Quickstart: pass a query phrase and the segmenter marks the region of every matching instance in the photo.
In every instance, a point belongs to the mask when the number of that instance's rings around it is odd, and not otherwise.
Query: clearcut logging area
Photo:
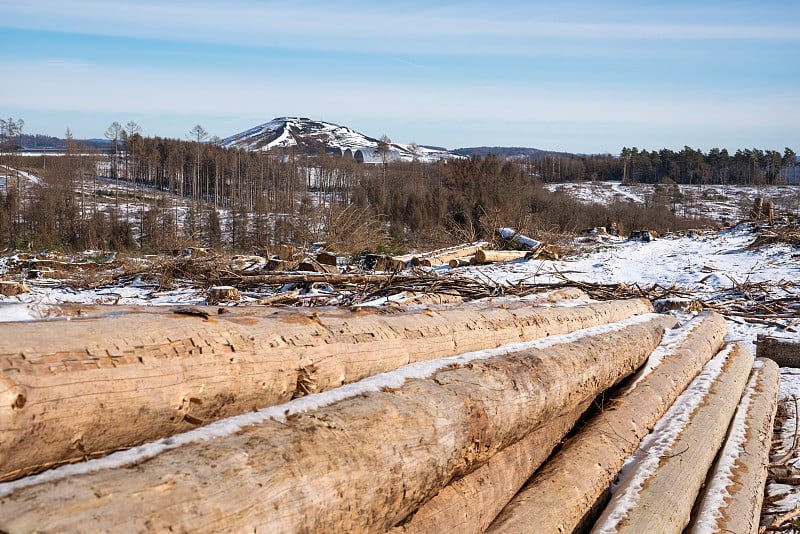
[[[714,311],[697,314],[681,323],[674,316],[655,313],[648,299],[596,301],[575,290],[555,291],[532,299],[382,308],[216,308],[170,309],[88,306],[78,318],[0,323],[0,532],[154,532],[381,533],[758,532],[779,388],[779,367],[769,359],[755,358],[746,344],[726,343],[727,322]]]

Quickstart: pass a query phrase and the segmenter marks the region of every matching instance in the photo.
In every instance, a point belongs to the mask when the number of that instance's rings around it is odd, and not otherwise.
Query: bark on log
[[[207,441],[186,444],[131,466],[102,470],[21,488],[0,498],[0,530],[17,532],[35,529],[62,533],[111,530],[122,531],[254,531],[267,528],[270,532],[382,532],[401,521],[458,476],[469,472],[543,423],[584,403],[637,368],[660,340],[671,318],[651,315],[587,337],[565,336],[561,343],[447,368],[426,379],[408,379],[399,389],[383,388],[306,413],[299,413],[283,421],[267,420]]]
[[[706,362],[722,347],[727,331],[726,319],[712,311],[699,317],[685,327],[686,335],[672,348],[654,352],[655,357],[663,357],[658,365],[632,388],[622,393],[610,402],[608,409],[589,420],[507,505],[487,531],[492,534],[525,532],[527,525],[536,524],[541,532],[573,532],[580,524],[592,522],[592,510],[603,506],[601,499],[628,456],[635,451],[643,437],[648,434],[678,396],[695,377]]]
[[[209,289],[207,296],[207,301],[208,305],[212,305],[226,301],[236,301],[240,300],[241,296],[240,292],[235,288],[231,286],[214,286]]]
[[[523,303],[505,306],[467,305],[387,312],[364,309],[322,311],[310,314],[306,310],[269,308],[258,313],[253,306],[216,316],[217,308],[209,307],[178,314],[147,308],[145,312],[72,320],[0,324],[0,395],[12,399],[0,404],[0,480],[11,479],[65,462],[76,461],[182,432],[211,421],[284,402],[306,394],[326,390],[417,361],[436,358],[559,334],[653,311],[649,301],[638,299],[570,307],[537,308]]]
[[[781,367],[785,367],[800,368],[800,341],[793,339],[778,338],[759,334],[757,338],[756,349],[757,357],[762,358],[768,358],[774,361]]]
[[[512,250],[504,251],[480,250],[475,253],[475,259],[478,264],[490,263],[522,259],[526,257],[528,253],[527,251],[518,251]]]
[[[451,532],[461,534],[482,534],[497,515],[572,428],[591,403],[584,403],[574,410],[551,421],[519,441],[498,453],[481,467],[446,486],[432,499],[419,508],[407,522],[391,530],[389,534],[427,534],[435,532]]]
[[[451,260],[475,254],[479,250],[489,245],[489,242],[478,242],[432,251],[427,253],[412,257],[411,262],[411,266],[425,266],[430,267],[436,265],[442,265],[449,264]]]
[[[761,367],[754,370],[745,395],[747,401],[740,404],[723,451],[710,475],[703,499],[700,503],[690,533],[695,534],[721,533],[758,534],[759,525],[768,471],[770,446],[780,387],[780,370],[777,364],[770,360],[760,360]],[[736,420],[741,420],[741,428],[735,428]]]
[[[615,489],[609,504],[592,530],[592,534],[657,532],[661,534],[681,534],[689,523],[692,508],[726,434],[731,419],[740,400],[753,364],[753,355],[744,344],[734,344],[727,354],[720,374],[709,387],[701,402],[690,413],[685,414],[686,422],[674,441],[666,443],[651,470],[641,463],[624,476],[619,487]],[[625,501],[631,505],[615,508]],[[654,433],[653,440],[664,440]],[[656,427],[655,432],[670,430]]]
[[[295,283],[310,283],[321,282],[338,285],[371,283],[376,284],[392,282],[400,282],[419,281],[418,275],[370,274],[341,274],[319,273],[276,272],[270,274],[233,277],[221,277],[213,281],[222,285],[245,286],[251,286],[264,284],[271,285],[283,285]]]
[[[469,256],[465,257],[461,257],[452,259],[448,262],[449,268],[453,268],[464,267],[468,266],[472,264],[472,259],[474,259],[474,256]]]

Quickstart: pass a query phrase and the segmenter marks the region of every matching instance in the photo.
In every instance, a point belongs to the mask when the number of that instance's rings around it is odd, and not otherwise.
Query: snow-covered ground
[[[548,183],[543,186],[550,191],[562,191],[586,203],[597,203],[608,205],[614,202],[630,202],[647,205],[663,203],[675,209],[678,214],[693,217],[706,217],[721,222],[725,220],[733,222],[745,217],[755,198],[760,197],[775,204],[776,210],[783,212],[800,213],[800,187],[792,185],[750,186],[728,185],[667,185],[637,184],[623,185],[619,182],[572,182],[568,183]]]

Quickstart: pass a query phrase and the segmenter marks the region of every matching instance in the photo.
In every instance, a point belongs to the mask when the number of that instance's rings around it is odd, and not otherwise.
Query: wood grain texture
[[[716,380],[703,401],[690,415],[678,438],[661,454],[657,467],[643,482],[642,487],[635,498],[635,505],[612,527],[598,528],[615,502],[613,498],[593,529],[591,533],[614,532],[621,534],[657,532],[661,534],[681,534],[689,524],[693,506],[706,480],[707,475],[726,436],[730,421],[740,400],[753,365],[753,353],[743,344],[736,343],[723,365],[722,372]]]
[[[279,422],[271,420],[245,428],[227,437],[183,445],[131,466],[90,473],[22,488],[0,499],[0,530],[24,532],[36,529],[60,533],[109,530],[129,532],[160,531],[190,532],[220,530],[238,532],[382,532],[398,523],[456,478],[467,474],[544,423],[579,406],[636,369],[659,342],[665,328],[674,324],[671,318],[656,316],[614,331],[540,349],[532,349],[441,371],[427,379],[408,380],[402,388],[372,392]]]
[[[423,505],[404,524],[388,531],[392,534],[481,534],[539,466],[543,463],[591,404],[587,402],[568,413],[558,417],[531,432],[520,441],[499,452],[486,463],[474,471],[454,481],[444,488],[432,499]]]
[[[687,337],[666,354],[658,366],[631,390],[622,393],[609,403],[608,408],[588,421],[508,504],[488,529],[487,533],[523,533],[528,525],[535,524],[544,532],[571,532],[584,522],[621,468],[625,459],[635,451],[643,437],[648,434],[674,401],[699,372],[703,366],[721,347],[727,332],[726,321],[721,315],[711,312],[704,315],[693,327]]]
[[[761,360],[761,367],[752,372],[753,393],[744,417],[746,428],[745,441],[738,447],[739,451],[730,473],[730,484],[726,487],[727,495],[722,508],[717,509],[711,496],[705,493],[697,507],[697,515],[710,513],[718,516],[713,528],[699,528],[695,520],[690,530],[691,534],[729,533],[746,534],[758,534],[765,486],[768,473],[770,445],[772,441],[774,420],[777,408],[780,386],[780,370],[777,364],[770,360]],[[722,470],[718,462],[709,474],[710,480]],[[742,405],[738,409],[746,409]]]
[[[299,309],[238,310],[226,315],[193,316],[153,311],[132,311],[79,320],[0,323],[0,480],[9,480],[63,462],[75,461],[168,436],[222,418],[281,403],[306,394],[325,390],[418,361],[496,347],[510,342],[530,340],[615,321],[653,310],[646,300],[632,300],[559,308],[539,308],[524,304],[446,306],[384,312],[361,309],[312,312]]]

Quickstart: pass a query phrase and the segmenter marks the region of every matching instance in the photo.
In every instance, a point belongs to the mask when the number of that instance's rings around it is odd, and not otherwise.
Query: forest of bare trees
[[[234,251],[268,250],[282,243],[303,245],[326,240],[332,248],[350,252],[436,246],[491,237],[494,227],[509,226],[536,234],[572,232],[614,221],[629,229],[645,226],[660,231],[698,226],[700,221],[681,219],[666,206],[580,205],[565,195],[544,190],[542,181],[608,180],[691,183],[781,183],[786,162],[795,157],[788,148],[783,156],[771,151],[703,152],[691,150],[650,152],[624,148],[621,157],[603,156],[546,157],[522,160],[503,160],[493,156],[456,159],[438,163],[396,162],[368,165],[322,153],[311,157],[288,150],[270,153],[230,149],[206,140],[208,134],[199,124],[189,132],[190,141],[142,136],[136,123],[113,124],[106,133],[111,147],[103,153],[87,148],[67,135],[65,155],[24,157],[11,150],[3,150],[1,164],[10,169],[27,169],[42,180],[25,182],[10,172],[0,191],[0,248],[43,248],[136,250],[154,252],[198,245]]]

